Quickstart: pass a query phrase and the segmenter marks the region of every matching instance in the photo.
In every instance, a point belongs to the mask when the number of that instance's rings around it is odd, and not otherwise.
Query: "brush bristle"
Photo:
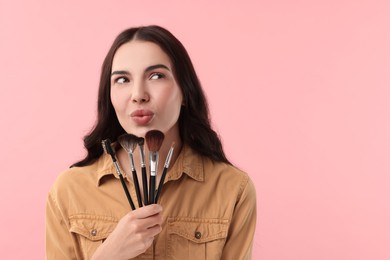
[[[111,147],[111,143],[110,139],[106,139],[101,142],[103,149],[105,153],[109,154],[109,147]]]
[[[115,159],[115,154],[112,148],[110,139],[106,139],[101,142],[102,144],[103,149],[105,153],[110,154],[114,161]]]
[[[144,144],[144,138],[143,137],[139,137],[138,141],[138,145],[141,146],[145,145]]]
[[[124,150],[125,149],[127,153],[131,152],[132,154],[135,149],[139,139],[137,136],[130,134],[124,134],[118,137],[118,141]]]
[[[164,135],[161,131],[157,130],[151,130],[147,132],[145,136],[146,143],[150,152],[157,152],[160,148],[162,144],[164,139]]]

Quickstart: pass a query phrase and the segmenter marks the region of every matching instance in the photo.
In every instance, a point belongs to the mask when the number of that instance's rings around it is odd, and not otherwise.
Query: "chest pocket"
[[[116,220],[111,217],[90,215],[74,215],[70,217],[70,231],[74,237],[76,241],[78,249],[77,251],[82,253],[82,256],[78,256],[83,259],[90,259],[95,251],[115,228],[117,224],[117,220]]]
[[[179,217],[174,218],[168,218],[167,229],[168,233],[167,246],[167,259],[194,260],[200,260],[205,259],[209,260],[220,259],[226,240],[228,229],[228,220],[214,219],[184,218]]]

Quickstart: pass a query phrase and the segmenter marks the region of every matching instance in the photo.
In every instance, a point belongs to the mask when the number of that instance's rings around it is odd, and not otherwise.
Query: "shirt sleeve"
[[[55,259],[56,260],[62,260],[77,259],[74,251],[72,238],[63,216],[56,202],[51,193],[49,193],[46,206],[46,238],[45,242],[46,244],[46,259],[49,260]]]
[[[234,210],[232,220],[229,229],[227,240],[222,255],[222,259],[248,260],[252,259],[252,249],[253,241],[256,225],[256,192],[252,181],[248,177],[243,184],[242,192],[238,199],[236,206]]]

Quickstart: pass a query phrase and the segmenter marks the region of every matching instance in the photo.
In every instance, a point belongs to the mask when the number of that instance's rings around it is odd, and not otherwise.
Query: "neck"
[[[170,164],[168,169],[173,166],[180,152],[182,147],[182,143],[180,139],[176,140],[171,140],[167,137],[160,148],[159,155],[157,176],[158,180],[160,175],[161,176],[164,166],[166,158],[173,142],[174,142],[174,150],[171,159]],[[117,158],[121,167],[128,178],[132,178],[131,168],[130,164],[130,160],[128,154],[125,150],[121,148],[117,152]],[[140,176],[141,172],[141,159],[139,146],[138,145],[133,153],[134,161],[134,166],[137,172],[137,175]],[[147,172],[149,172],[149,165],[150,167],[149,158],[149,151],[146,144],[144,146],[145,162]]]

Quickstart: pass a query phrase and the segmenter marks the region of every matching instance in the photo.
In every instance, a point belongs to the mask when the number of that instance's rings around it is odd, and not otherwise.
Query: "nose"
[[[148,102],[150,98],[148,93],[145,88],[145,87],[141,82],[134,84],[132,90],[132,99],[131,99],[133,103],[141,103]]]

